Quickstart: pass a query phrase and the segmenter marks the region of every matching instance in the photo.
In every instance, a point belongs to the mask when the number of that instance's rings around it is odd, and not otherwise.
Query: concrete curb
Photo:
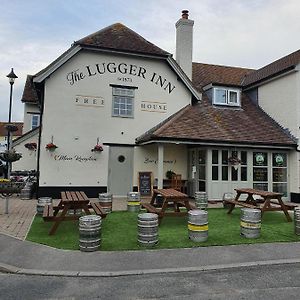
[[[258,261],[252,262],[238,263],[226,264],[191,267],[168,268],[160,269],[133,270],[127,271],[109,271],[103,272],[93,271],[89,272],[85,271],[84,272],[78,271],[62,271],[30,269],[19,268],[8,264],[0,263],[0,272],[4,273],[17,274],[28,275],[51,276],[76,277],[109,277],[132,276],[154,274],[161,274],[174,273],[207,271],[227,269],[246,267],[260,266],[267,265],[276,265],[289,264],[300,263],[300,259],[279,259],[281,260]]]

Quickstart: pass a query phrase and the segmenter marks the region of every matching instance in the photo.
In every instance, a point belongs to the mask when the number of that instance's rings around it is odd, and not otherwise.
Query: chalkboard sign
[[[141,196],[151,196],[152,194],[152,172],[139,172],[138,175],[138,188]]]

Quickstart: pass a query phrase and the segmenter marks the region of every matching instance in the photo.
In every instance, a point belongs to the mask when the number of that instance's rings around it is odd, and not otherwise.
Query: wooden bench
[[[102,206],[101,206],[99,202],[90,202],[90,206],[92,207],[96,214],[102,216],[100,217],[105,218],[107,214],[104,210]]]
[[[54,218],[55,217],[54,214],[53,204],[46,204],[44,207],[43,213],[43,217],[44,221],[52,221]]]
[[[160,214],[160,210],[159,210],[155,207],[152,205],[148,203],[143,203],[141,204],[143,208],[145,208],[148,212],[158,214],[158,215]]]
[[[259,206],[257,206],[246,203],[239,201],[238,201],[231,199],[227,199],[223,201],[225,202],[223,203],[228,204],[226,203],[231,204],[238,205],[243,207],[250,208],[254,208],[259,209]]]

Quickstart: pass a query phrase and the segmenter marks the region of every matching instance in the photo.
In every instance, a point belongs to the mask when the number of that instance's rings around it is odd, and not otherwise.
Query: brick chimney
[[[194,21],[189,19],[188,10],[182,10],[182,17],[175,23],[176,29],[176,61],[184,71],[189,78],[192,79],[192,63],[193,41],[193,29]]]

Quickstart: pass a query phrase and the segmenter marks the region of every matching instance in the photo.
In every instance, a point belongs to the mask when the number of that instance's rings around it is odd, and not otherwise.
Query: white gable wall
[[[100,153],[90,152],[99,137],[99,143],[134,144],[137,137],[187,105],[191,103],[191,94],[165,62],[160,60],[150,59],[121,55],[115,55],[100,53],[80,52],[54,73],[45,82],[43,126],[41,141],[40,174],[40,186],[68,185],[107,186],[108,160],[108,146],[104,146],[104,151]],[[134,118],[128,118],[112,117],[112,89],[111,84],[136,87],[134,105]],[[110,65],[111,72],[106,71],[102,75],[97,73],[96,64],[102,67],[102,63],[115,63]],[[127,65],[127,74],[121,74],[118,70],[114,73],[114,67],[123,63]],[[53,136],[53,142],[59,147],[52,153],[44,148],[46,144],[52,141]],[[159,74],[166,84],[161,88],[159,80],[156,85]],[[78,81],[72,82],[72,74],[76,69]],[[87,98],[90,104],[83,104],[83,98]],[[92,104],[93,99],[97,99],[98,106]],[[125,73],[125,65],[122,65],[121,71]],[[89,75],[87,66],[90,66],[90,74],[96,75]],[[129,74],[130,65],[133,65],[131,73]],[[138,77],[140,66],[142,71]],[[75,102],[79,96],[79,103]],[[156,108],[159,103],[160,108]]]

